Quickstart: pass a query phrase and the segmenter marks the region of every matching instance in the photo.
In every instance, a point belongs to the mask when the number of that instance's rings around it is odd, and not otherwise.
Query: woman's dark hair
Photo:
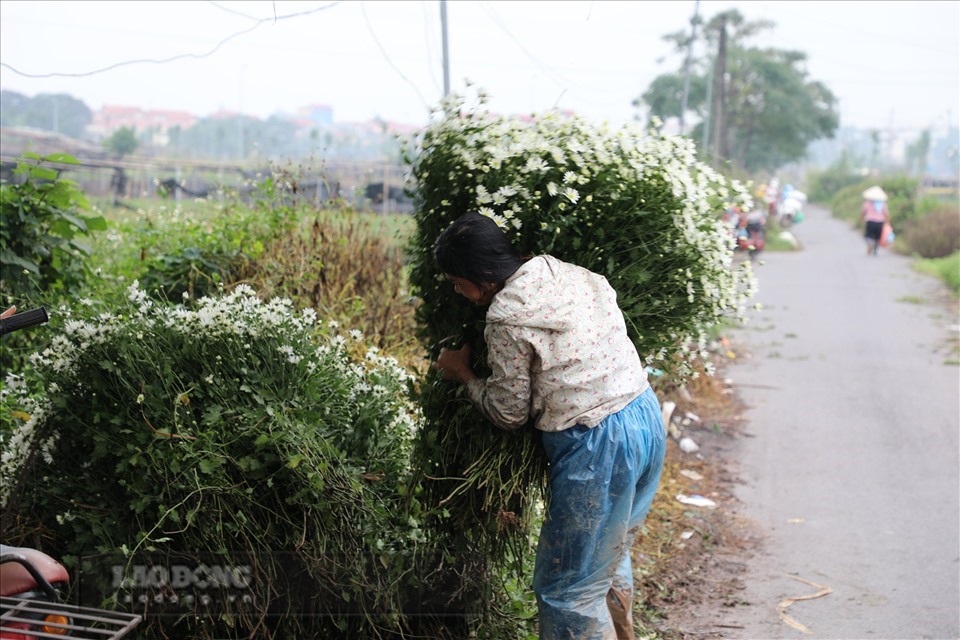
[[[501,284],[522,265],[524,260],[494,220],[481,214],[471,212],[462,215],[443,231],[434,243],[434,255],[438,266],[443,273],[463,278],[475,284],[488,283]]]

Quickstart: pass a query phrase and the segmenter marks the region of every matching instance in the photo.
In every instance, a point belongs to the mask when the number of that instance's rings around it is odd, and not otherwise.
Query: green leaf
[[[36,275],[39,275],[40,271],[39,266],[35,263],[31,261],[25,260],[8,251],[2,251],[0,254],[0,261],[7,265],[13,264],[27,270]]]
[[[199,466],[202,473],[209,475],[213,473],[220,465],[220,463],[209,458],[205,458],[200,461]]]
[[[106,219],[101,216],[92,216],[88,217],[84,217],[88,231],[103,231],[108,229],[108,225]]]
[[[53,181],[57,179],[60,173],[57,170],[39,166],[35,166],[30,169],[30,176],[36,180],[44,180]]]
[[[88,231],[87,222],[79,216],[78,216],[66,211],[60,212],[60,217],[85,233]]]
[[[46,160],[50,162],[54,162],[62,164],[80,164],[78,160],[74,157],[68,154],[64,153],[54,153],[45,157]]]
[[[203,420],[206,424],[210,424],[212,425],[218,423],[221,419],[223,408],[220,404],[213,404],[206,407],[203,412]]]

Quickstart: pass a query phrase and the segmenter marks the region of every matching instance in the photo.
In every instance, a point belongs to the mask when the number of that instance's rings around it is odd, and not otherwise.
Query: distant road
[[[809,207],[806,220],[794,229],[804,248],[796,253],[766,253],[757,269],[763,311],[754,312],[750,325],[734,332],[734,341],[753,356],[731,367],[728,375],[747,406],[745,435],[733,450],[742,484],[734,489],[743,515],[754,523],[766,539],[762,553],[749,559],[742,600],[750,603],[702,614],[702,619],[716,621],[715,637],[745,639],[899,640],[960,638],[960,372],[949,344],[957,341],[957,309],[944,303],[945,288],[938,280],[912,271],[909,259],[882,249],[878,257],[867,257],[860,234],[819,207]],[[787,598],[816,594],[825,586],[833,590],[829,595],[791,603],[783,611],[812,633],[806,634],[781,620],[776,607]]]

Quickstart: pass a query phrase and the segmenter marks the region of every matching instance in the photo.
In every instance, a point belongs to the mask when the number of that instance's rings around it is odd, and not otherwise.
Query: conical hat
[[[877,200],[886,201],[888,197],[881,187],[877,185],[874,185],[866,190],[862,193],[862,197],[866,200]]]

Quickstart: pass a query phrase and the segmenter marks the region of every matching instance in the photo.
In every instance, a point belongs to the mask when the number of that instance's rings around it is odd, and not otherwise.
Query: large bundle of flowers
[[[312,310],[296,312],[288,299],[260,300],[243,284],[227,295],[206,297],[189,307],[155,303],[135,284],[129,287],[127,306],[105,308],[91,300],[52,314],[50,346],[33,357],[40,389],[12,376],[4,386],[4,407],[18,407],[22,425],[3,439],[2,500],[18,520],[5,534],[5,543],[42,534],[48,551],[66,560],[75,578],[88,585],[106,579],[102,595],[114,594],[120,607],[146,596],[146,609],[168,615],[148,616],[143,637],[375,637],[374,629],[399,629],[412,585],[422,584],[414,551],[425,541],[415,501],[410,497],[410,453],[419,415],[409,398],[409,376],[390,358],[365,345],[359,331],[341,336],[336,328],[320,322]],[[196,572],[204,565],[230,569],[229,590],[216,588]],[[22,466],[30,449],[40,452],[31,467]]]
[[[435,356],[442,343],[471,342],[478,372],[484,374],[483,309],[474,308],[456,293],[436,267],[431,250],[436,237],[459,215],[472,210],[494,218],[524,255],[549,254],[603,274],[616,291],[631,335],[645,363],[681,380],[692,373],[692,361],[704,351],[709,329],[722,321],[742,319],[756,284],[748,262],[735,266],[729,236],[718,217],[729,205],[752,206],[748,189],[698,161],[692,141],[629,127],[613,128],[555,112],[529,118],[493,116],[485,110],[483,94],[471,108],[461,95],[447,100],[409,153],[411,187],[416,195],[416,230],[412,248],[411,280],[423,300],[418,312],[424,343]],[[482,419],[456,385],[433,379],[422,388],[421,405],[425,420],[416,448],[417,465],[424,475],[426,499],[447,509],[439,526],[464,539],[464,548],[482,548],[491,557],[503,557],[510,540],[524,540],[530,512],[544,479],[538,441],[532,428],[506,434]],[[520,536],[506,535],[513,528]]]

